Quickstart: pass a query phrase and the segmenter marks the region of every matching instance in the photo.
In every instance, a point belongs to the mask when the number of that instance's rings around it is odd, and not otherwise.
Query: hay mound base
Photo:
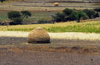
[[[28,43],[49,43],[50,41],[50,37],[48,33],[43,29],[39,27],[37,28],[36,28],[30,32],[27,39]]]

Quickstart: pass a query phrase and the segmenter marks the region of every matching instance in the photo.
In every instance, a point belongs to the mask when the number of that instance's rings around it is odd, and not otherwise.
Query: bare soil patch
[[[0,65],[100,65],[100,47],[99,43],[100,41],[96,41],[95,39],[95,41],[83,40],[76,40],[60,39],[51,39],[51,43],[47,44],[28,44],[27,42],[27,38],[25,37],[0,37]]]
[[[44,43],[40,44],[42,43],[36,44],[31,44],[27,43],[27,38],[25,37],[0,37],[0,42],[1,40],[0,45],[0,49],[3,50],[10,50],[8,49],[17,50],[23,50],[21,51],[25,50],[32,51],[36,51],[51,52],[66,52],[71,53],[86,54],[99,54],[100,48],[100,41],[98,40],[93,40],[95,41],[90,40],[92,41],[86,40],[77,40],[71,39],[73,40],[65,39],[51,39],[50,42],[52,43],[48,43],[44,44],[46,43],[42,44]]]

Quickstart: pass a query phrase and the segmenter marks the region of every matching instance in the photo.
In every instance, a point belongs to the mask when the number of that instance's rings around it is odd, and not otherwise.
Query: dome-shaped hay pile
[[[37,28],[36,28],[30,32],[27,39],[28,43],[49,43],[50,41],[50,37],[47,32],[43,29],[39,27]]]
[[[59,6],[59,4],[60,3],[56,2],[55,1],[54,6]]]

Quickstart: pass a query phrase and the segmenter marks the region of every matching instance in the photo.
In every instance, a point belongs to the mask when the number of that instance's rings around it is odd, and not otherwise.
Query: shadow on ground
[[[96,41],[82,40],[76,40],[60,39],[51,39],[51,43],[47,44],[28,44],[27,42],[27,38],[17,37],[0,37],[0,65],[100,65],[100,50],[99,46],[100,47],[99,43],[100,41]]]
[[[32,50],[37,51],[42,51],[49,52],[47,51],[52,52],[62,52],[77,53],[82,53],[83,55],[83,53],[87,54],[98,53],[100,49],[100,43],[99,45],[100,40],[94,40],[96,41],[90,40],[77,40],[71,39],[73,40],[65,39],[51,39],[50,42],[52,43],[45,44],[47,43],[42,44],[44,43],[40,44],[42,43],[38,44],[31,44],[27,43],[27,38],[25,37],[0,37],[0,50],[10,50],[8,49],[12,50],[10,49],[15,50],[21,50],[24,51],[25,50],[34,51]]]

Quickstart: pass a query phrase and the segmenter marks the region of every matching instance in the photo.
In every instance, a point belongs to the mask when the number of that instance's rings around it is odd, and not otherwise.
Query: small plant
[[[94,18],[99,17],[99,13],[96,13],[94,16]]]
[[[77,20],[77,22],[80,22],[81,17],[86,17],[86,14],[81,11],[78,11],[76,16]]]
[[[19,13],[21,12],[15,11],[11,11],[6,14],[8,14],[8,18],[11,20],[13,20],[13,22],[11,24],[15,25],[20,24],[22,24],[22,22],[24,18],[27,18],[32,15],[31,14],[29,11],[21,11],[22,14]]]
[[[51,43],[51,41],[48,42]]]
[[[38,24],[42,24],[45,23],[45,19],[40,19],[39,21],[38,19]]]
[[[1,2],[2,3],[4,2],[2,1],[6,1],[4,0],[0,0]]]
[[[86,13],[89,18],[89,19],[94,18],[95,14],[95,11],[93,10],[84,9],[83,12]]]
[[[76,16],[77,12],[72,12],[72,14],[70,16],[70,20],[76,20],[78,18]]]
[[[95,23],[91,22],[89,23],[85,23],[81,24],[83,23],[80,24],[80,22],[77,26],[76,24],[74,25],[73,23],[65,26],[64,27],[61,23],[61,26],[50,26],[44,27],[45,30],[49,32],[79,32],[92,33],[92,32],[95,33],[100,33],[100,25],[99,27],[100,23],[100,22]],[[27,27],[29,28],[25,28],[21,27],[23,28],[10,28],[12,29],[8,28],[7,29],[9,31],[30,31],[34,29],[35,28],[31,28]],[[1,28],[2,31],[5,30],[5,29]],[[42,23],[42,25],[43,25],[43,24]],[[77,39],[78,39],[78,38],[77,37]]]
[[[100,12],[100,8],[95,8],[94,10],[98,12]]]
[[[11,11],[6,14],[8,14],[8,18],[11,20],[13,20],[15,18],[20,18],[21,16],[21,14],[17,11]]]
[[[31,12],[27,11],[21,11],[22,15],[22,19],[27,18],[29,18],[27,17],[32,15]]]
[[[19,18],[14,18],[13,20],[14,24],[22,24],[23,19]]]
[[[10,37],[11,40],[14,38]]]
[[[60,12],[56,13],[55,18],[56,23],[57,22],[64,21],[65,17],[65,14],[63,13],[58,13]]]
[[[76,39],[79,40],[79,38]]]
[[[70,16],[72,14],[73,10],[71,9],[65,8],[67,9],[62,10],[64,11],[62,12],[68,16]]]

